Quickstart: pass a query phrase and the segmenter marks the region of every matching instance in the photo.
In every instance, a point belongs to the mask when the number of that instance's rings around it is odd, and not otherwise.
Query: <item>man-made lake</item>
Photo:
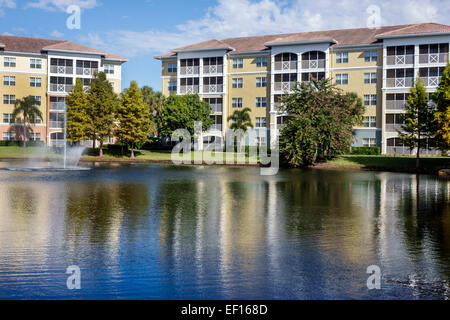
[[[100,165],[89,171],[61,172],[13,172],[0,170],[0,299],[7,299],[354,299],[443,299],[450,296],[450,182],[433,176],[374,172],[310,170],[281,170],[277,176],[262,177],[258,168],[202,167],[187,167],[144,165]],[[381,290],[367,290],[367,267],[378,265],[382,271]],[[75,264],[81,268],[81,290],[68,290],[66,268]],[[0,167],[8,167],[14,164],[0,162]]]

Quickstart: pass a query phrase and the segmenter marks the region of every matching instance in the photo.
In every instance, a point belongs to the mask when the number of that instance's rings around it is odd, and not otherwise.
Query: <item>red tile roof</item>
[[[15,36],[5,35],[0,35],[0,46],[4,46],[3,50],[10,52],[33,53],[40,54],[46,51],[52,50],[56,51],[60,50],[64,51],[83,52],[99,54],[105,56],[106,59],[126,61],[128,59],[89,47],[68,41],[64,40],[47,39]]]
[[[270,46],[278,45],[288,43],[297,43],[306,42],[325,41],[329,40],[334,46],[361,45],[368,45],[378,43],[383,36],[398,35],[421,34],[444,32],[450,32],[450,26],[433,23],[422,23],[420,24],[413,24],[381,27],[377,29],[361,28],[308,32],[273,35],[233,38],[229,38],[221,40],[211,40],[175,49],[171,52],[155,56],[158,59],[176,56],[176,52],[187,50],[193,50],[197,49],[202,50],[215,48],[219,46],[223,47],[227,46],[231,48],[232,53],[256,52],[268,50]]]

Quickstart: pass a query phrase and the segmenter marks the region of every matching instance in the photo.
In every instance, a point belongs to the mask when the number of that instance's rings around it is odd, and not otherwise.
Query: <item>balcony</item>
[[[208,65],[203,67],[203,73],[206,74],[222,74],[223,72],[223,65]]]
[[[405,100],[387,100],[386,103],[386,109],[389,110],[405,110],[405,105],[407,101]]]
[[[64,127],[64,121],[50,121],[50,129],[63,129]]]
[[[446,64],[449,58],[448,53],[437,53],[433,54],[420,54],[419,57],[419,63],[422,64]]]
[[[296,85],[296,82],[275,82],[274,85],[274,90],[277,91],[290,91],[294,89]]]
[[[180,88],[180,93],[183,94],[190,94],[199,93],[199,85],[184,85],[186,86],[181,85]]]
[[[50,65],[50,73],[59,74],[73,74],[73,67],[65,66],[56,66],[52,65],[51,67]]]
[[[386,132],[395,132],[402,131],[402,128],[403,124],[396,124],[390,123],[386,123],[386,124],[385,128]]]
[[[424,82],[425,86],[431,87],[435,87],[439,86],[440,80],[441,82],[441,77],[439,76],[435,76],[431,77],[423,77],[422,79]]]
[[[222,131],[222,124],[215,124],[211,126],[209,130],[212,131]]]
[[[411,151],[410,147],[404,146],[388,146],[387,145],[386,150],[387,155],[411,155],[412,153],[412,149]]]
[[[388,55],[387,58],[387,65],[412,65],[414,62],[414,56],[413,54],[410,54],[406,55]]]
[[[391,88],[408,88],[412,86],[414,79],[413,77],[406,77],[404,78],[387,78],[386,81],[386,87]]]
[[[221,84],[212,84],[208,85],[204,85],[203,88],[203,93],[222,93],[223,91],[223,85]]]
[[[98,73],[98,68],[89,68],[77,67],[76,69],[76,73],[77,75],[92,76],[97,73]]]
[[[222,113],[223,111],[223,105],[221,104],[212,104],[210,105],[211,107],[211,113]]]
[[[50,102],[50,111],[64,111],[66,106],[65,102]]]
[[[183,66],[185,67],[180,67],[180,74],[183,75],[198,75],[200,70],[199,66]]]
[[[318,59],[316,60],[306,60],[302,61],[302,69],[324,69],[326,64],[325,59]]]
[[[279,62],[275,62],[275,71],[296,71],[297,69],[297,61],[277,61]]]
[[[72,85],[64,84],[50,84],[50,91],[53,92],[63,92],[67,93],[71,91],[73,86]]]

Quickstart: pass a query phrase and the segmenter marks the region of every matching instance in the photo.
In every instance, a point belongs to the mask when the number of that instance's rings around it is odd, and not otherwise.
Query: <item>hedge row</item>
[[[0,147],[10,147],[15,146],[15,147],[19,146],[23,146],[23,141],[0,141]],[[45,145],[43,141],[27,141],[26,145],[32,147],[41,147]]]
[[[378,147],[352,147],[351,154],[354,155],[380,155],[381,153],[381,149]]]

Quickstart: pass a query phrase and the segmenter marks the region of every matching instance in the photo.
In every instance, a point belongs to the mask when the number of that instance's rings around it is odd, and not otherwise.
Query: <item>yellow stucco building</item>
[[[398,138],[398,132],[401,128],[401,114],[405,112],[404,106],[407,95],[414,80],[420,75],[424,79],[427,89],[430,93],[435,91],[449,56],[450,26],[433,23],[390,26],[374,29],[362,28],[249,37],[207,41],[175,49],[155,57],[162,61],[162,91],[164,95],[195,93],[212,105],[212,117],[216,120],[213,129],[224,133],[230,125],[226,119],[236,110],[247,107],[251,109],[251,117],[257,133],[256,143],[267,144],[274,140],[286,116],[278,110],[281,96],[290,92],[296,82],[307,81],[313,77],[317,79],[328,78],[345,91],[355,92],[363,99],[366,109],[364,124],[354,130],[354,146],[380,146],[383,154],[409,154],[410,149],[402,146]]]
[[[16,100],[32,95],[40,102],[40,107],[43,117],[31,126],[28,135],[29,140],[36,141],[41,141],[50,146],[59,146],[63,144],[63,135],[65,104],[65,98],[79,77],[87,87],[94,74],[104,70],[116,93],[121,93],[121,68],[126,59],[112,54],[68,41],[63,40],[45,39],[0,35],[0,95],[2,99],[0,106],[0,140],[23,140],[23,131],[21,125],[15,123],[11,116]]]

